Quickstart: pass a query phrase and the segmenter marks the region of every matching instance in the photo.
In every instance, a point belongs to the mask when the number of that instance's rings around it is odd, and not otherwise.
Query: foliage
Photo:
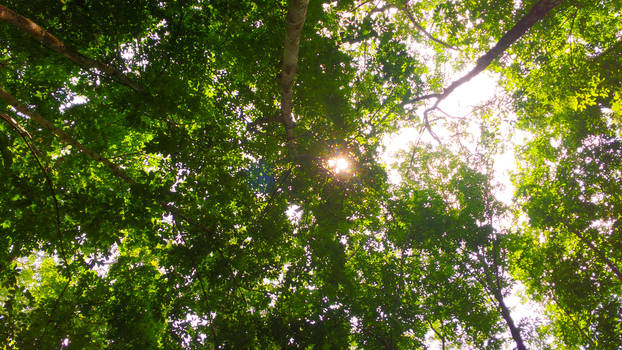
[[[539,2],[445,1],[309,1],[301,37],[292,101],[295,140],[289,140],[281,114],[279,83],[288,8],[286,1],[30,1],[6,1],[0,9],[8,8],[38,24],[74,52],[110,66],[118,75],[77,63],[6,20],[0,23],[0,88],[76,141],[73,146],[3,97],[0,106],[0,343],[3,349],[309,348],[418,349],[437,344],[444,348],[500,349],[512,347],[616,349],[622,346],[622,164],[620,2],[607,0],[563,2],[518,39],[493,66],[510,96],[517,128],[531,135],[528,143],[518,146],[515,205],[504,204],[495,198],[498,187],[493,163],[504,142],[499,130],[505,112],[491,107],[474,114],[482,128],[475,138],[478,154],[468,154],[455,137],[442,145],[417,142],[399,161],[400,184],[391,183],[380,155],[383,136],[407,126],[422,130],[430,123],[419,116],[425,94],[441,94],[455,76],[485,53]],[[525,299],[544,308],[544,319],[516,317],[506,302],[515,290],[525,288]],[[340,173],[328,165],[334,157],[347,158],[352,168]],[[88,148],[102,159],[95,160],[75,144]]]

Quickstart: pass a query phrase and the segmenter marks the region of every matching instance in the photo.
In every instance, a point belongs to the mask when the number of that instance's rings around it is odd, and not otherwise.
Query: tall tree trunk
[[[520,329],[516,326],[511,316],[510,312],[505,303],[500,289],[493,287],[493,294],[495,298],[501,311],[502,316],[506,322],[510,330],[511,335],[515,342],[518,350],[526,350],[522,337],[520,333]]]
[[[295,146],[295,140],[293,130],[294,126],[292,114],[293,85],[295,76],[297,72],[297,65],[301,32],[304,25],[309,0],[290,0],[285,25],[285,33],[284,50],[282,60],[282,70],[278,77],[278,82],[281,92],[281,120],[285,127],[288,146],[292,157],[296,158],[297,154]]]
[[[0,4],[0,20],[4,21],[24,31],[50,49],[62,55],[68,59],[87,69],[95,69],[101,71],[114,80],[133,89],[134,90],[140,92],[144,91],[143,87],[129,79],[125,74],[108,64],[91,59],[69,48],[61,41],[53,35],[31,20]]]

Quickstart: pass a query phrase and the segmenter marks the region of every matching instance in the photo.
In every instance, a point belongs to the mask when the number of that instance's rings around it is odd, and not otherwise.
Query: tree
[[[0,341],[7,349],[36,348],[339,348],[392,349],[428,347],[432,338],[443,348],[565,347],[614,348],[621,346],[620,163],[620,5],[613,1],[530,1],[520,4],[488,2],[308,1],[110,1],[9,1],[0,6],[0,304]],[[520,168],[515,178],[516,210],[495,200],[494,157],[502,141],[495,128],[503,113],[490,107],[475,114],[482,126],[477,155],[455,150],[454,140],[439,137],[442,102],[460,86],[487,68],[502,76],[520,127],[534,136],[520,151]],[[417,144],[401,162],[402,183],[392,184],[378,155],[383,136],[406,125],[413,126],[437,139],[437,144]],[[545,322],[518,321],[507,302],[511,289],[524,283],[530,300],[548,308]],[[527,215],[527,222],[509,228],[507,217]],[[468,72],[455,78],[442,67]]]

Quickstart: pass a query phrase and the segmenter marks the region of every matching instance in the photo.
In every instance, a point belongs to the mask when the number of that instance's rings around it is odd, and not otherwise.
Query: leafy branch
[[[86,69],[104,72],[110,78],[138,92],[143,92],[144,88],[127,77],[124,73],[108,64],[89,58],[71,49],[56,37],[31,20],[19,14],[3,5],[0,5],[0,20],[4,21],[22,30],[32,37],[40,42],[47,47]]]

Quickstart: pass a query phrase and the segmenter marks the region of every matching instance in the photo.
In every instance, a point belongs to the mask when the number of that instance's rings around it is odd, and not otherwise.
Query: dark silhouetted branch
[[[427,118],[428,114],[437,108],[439,104],[460,86],[473,78],[483,71],[496,59],[500,56],[515,42],[520,38],[536,23],[543,18],[554,8],[560,4],[564,0],[539,0],[531,9],[528,13],[524,16],[507,32],[503,35],[496,45],[478,59],[474,68],[466,74],[453,82],[440,93],[423,95],[415,98],[409,101],[411,103],[436,98],[435,103],[424,112],[424,122],[428,131],[432,131]],[[432,136],[440,142],[436,136],[432,132]]]

